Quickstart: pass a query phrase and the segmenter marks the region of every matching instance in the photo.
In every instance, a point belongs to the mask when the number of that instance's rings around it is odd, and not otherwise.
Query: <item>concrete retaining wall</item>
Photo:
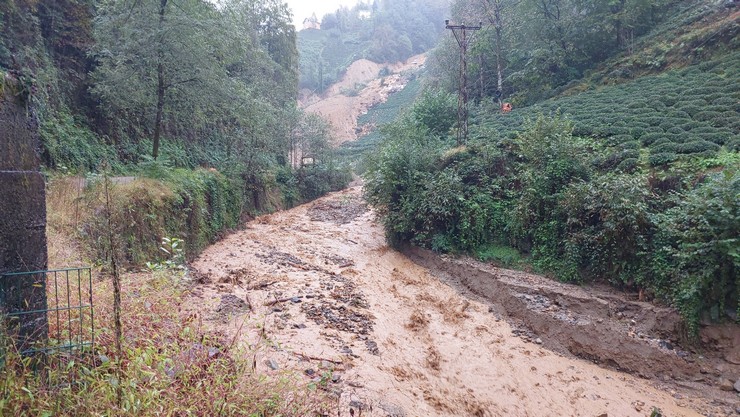
[[[13,93],[15,80],[11,77],[0,72],[4,89],[0,89],[0,274],[43,270],[47,268],[45,181],[39,170],[37,123],[29,111],[23,98]],[[45,277],[37,277],[0,278],[0,309],[9,312],[47,309]],[[18,333],[21,348],[27,347],[32,342],[46,339],[48,328],[46,314],[31,314],[12,319],[8,325],[10,333]]]

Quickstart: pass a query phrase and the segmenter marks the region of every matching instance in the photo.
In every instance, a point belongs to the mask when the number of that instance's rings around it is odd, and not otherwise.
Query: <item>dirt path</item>
[[[253,346],[270,344],[258,352],[257,371],[272,374],[295,371],[307,383],[313,381],[336,393],[341,415],[378,416],[649,416],[655,406],[666,416],[699,416],[699,411],[719,416],[732,409],[711,404],[701,391],[687,390],[599,367],[592,363],[546,349],[550,341],[516,336],[519,331],[505,320],[490,304],[464,294],[406,256],[386,247],[382,230],[361,200],[361,188],[357,186],[292,210],[261,217],[204,252],[192,265],[204,281],[192,291],[190,307],[214,326]]]

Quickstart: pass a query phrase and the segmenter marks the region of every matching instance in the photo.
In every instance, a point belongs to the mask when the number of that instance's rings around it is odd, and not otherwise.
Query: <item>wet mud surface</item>
[[[382,230],[362,199],[359,185],[292,210],[258,218],[204,252],[191,266],[200,282],[189,292],[189,312],[241,343],[254,348],[257,371],[269,376],[296,375],[305,385],[314,384],[336,396],[338,409],[333,416],[648,416],[657,408],[666,416],[735,415],[739,393],[721,390],[719,381],[740,379],[737,365],[732,363],[737,326],[704,334],[706,344],[715,348],[696,352],[680,347],[680,325],[676,313],[605,290],[564,285],[535,275],[500,269],[464,258],[444,257],[414,248],[400,253],[386,246]]]

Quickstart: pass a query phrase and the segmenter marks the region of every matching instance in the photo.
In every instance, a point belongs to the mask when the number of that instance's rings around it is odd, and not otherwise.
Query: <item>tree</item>
[[[228,90],[232,85],[224,64],[228,61],[230,43],[219,13],[212,5],[198,0],[125,0],[102,2],[93,32],[97,42],[94,52],[98,65],[93,74],[95,84],[92,91],[101,101],[106,113],[132,122],[134,128],[139,135],[153,132],[152,145],[152,157],[156,159],[159,155],[160,140],[167,123],[173,131],[203,121],[221,101],[218,96],[229,96]]]

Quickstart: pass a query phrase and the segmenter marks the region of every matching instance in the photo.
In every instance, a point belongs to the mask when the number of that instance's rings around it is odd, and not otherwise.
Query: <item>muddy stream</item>
[[[713,354],[681,351],[674,338],[678,322],[673,311],[622,298],[621,294],[560,284],[536,275],[494,268],[471,260],[442,257],[411,248],[403,254],[386,246],[382,229],[362,200],[360,185],[294,209],[260,217],[203,252],[191,266],[201,283],[193,287],[186,305],[215,328],[257,349],[257,371],[274,376],[292,372],[307,383],[319,382],[337,397],[338,416],[649,416],[655,407],[665,416],[740,415],[738,392],[719,389],[716,378],[740,378],[740,334],[720,332],[714,341],[719,350]]]

